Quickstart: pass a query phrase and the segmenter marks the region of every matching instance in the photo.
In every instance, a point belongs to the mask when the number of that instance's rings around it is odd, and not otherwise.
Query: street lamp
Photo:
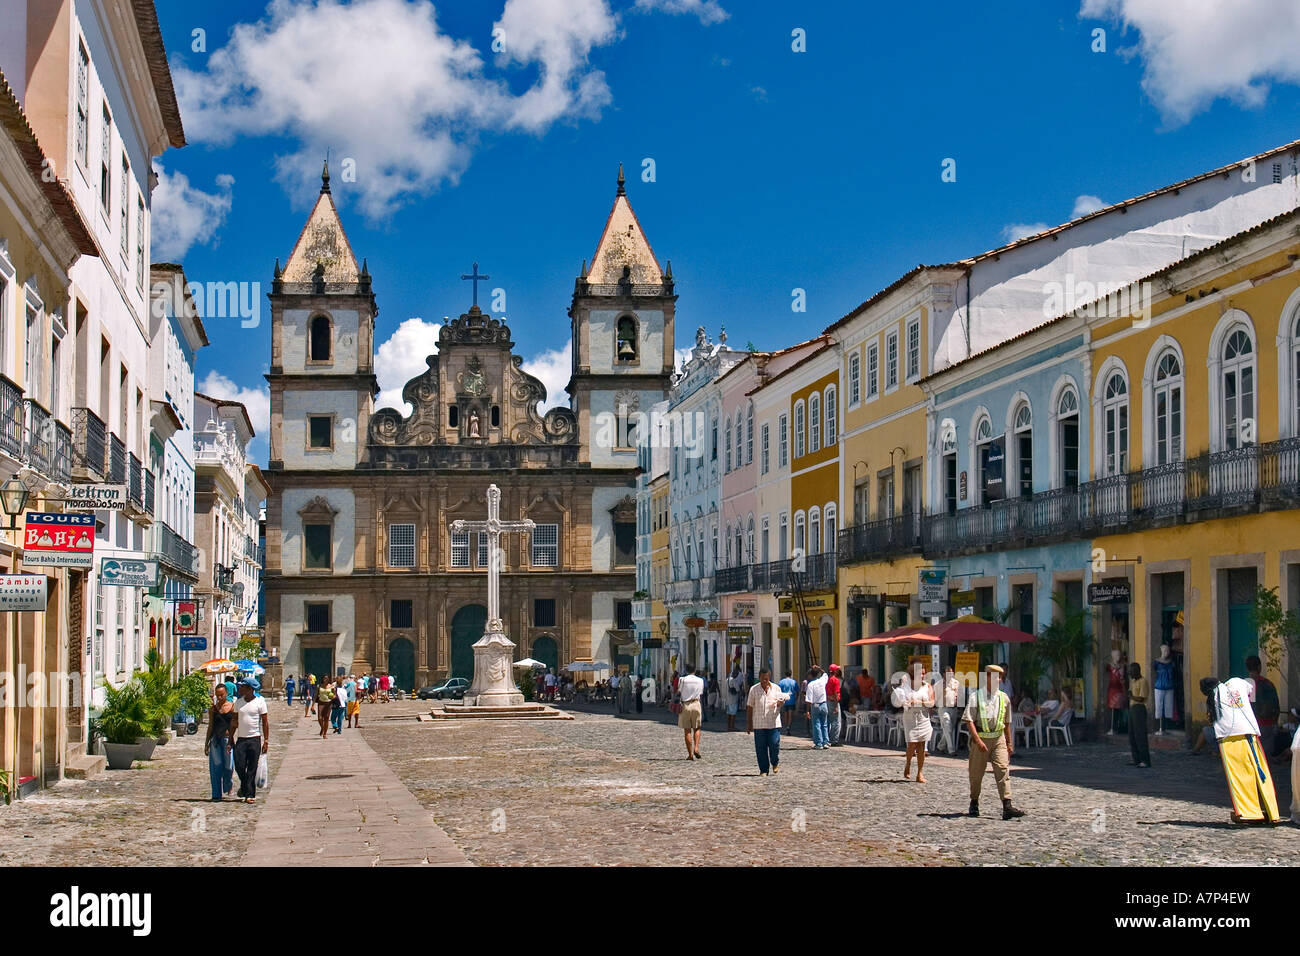
[[[16,530],[16,517],[23,512],[30,494],[28,487],[14,474],[0,488],[0,507],[9,518],[10,522],[9,529]]]

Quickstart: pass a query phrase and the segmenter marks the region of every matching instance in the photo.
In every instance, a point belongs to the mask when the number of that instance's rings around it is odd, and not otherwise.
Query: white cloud
[[[246,388],[238,386],[234,381],[216,370],[210,370],[196,390],[213,398],[239,402],[244,405],[258,438],[264,439],[268,436],[270,420],[270,400],[268,388]]]
[[[1300,60],[1294,53],[1300,45],[1300,7],[1292,0],[1157,0],[1083,0],[1079,17],[1110,20],[1142,34],[1135,48],[1111,52],[1140,57],[1144,68],[1143,89],[1171,125],[1181,125],[1223,96],[1245,107],[1258,108],[1265,103],[1271,82],[1300,83]]]
[[[522,363],[523,370],[541,380],[547,391],[547,399],[539,406],[539,410],[543,413],[551,408],[568,405],[567,385],[572,373],[572,358],[571,343],[566,343],[562,348],[545,351]]]
[[[1082,194],[1077,197],[1071,214],[1071,219],[1076,219],[1089,214],[1110,205],[1097,196]]]
[[[234,178],[226,173],[215,178],[216,192],[207,193],[191,185],[187,176],[179,172],[168,173],[161,164],[154,163],[158,181],[151,198],[151,220],[152,226],[150,260],[158,262],[180,262],[194,244],[207,245],[213,240],[231,208]]]
[[[442,33],[429,0],[273,0],[263,20],[234,26],[228,44],[212,53],[203,70],[174,64],[173,75],[189,135],[196,141],[228,143],[238,136],[283,136],[291,142],[290,151],[274,158],[277,178],[302,199],[312,194],[325,150],[330,147],[336,195],[355,191],[360,211],[372,221],[382,219],[407,200],[456,181],[469,162],[478,137],[485,132],[518,131],[540,134],[557,121],[596,116],[611,99],[604,75],[587,61],[591,51],[618,39],[617,21],[605,0],[506,0],[496,28],[505,47],[493,60],[503,76],[486,77],[483,58],[473,44]],[[537,75],[523,92],[513,93],[505,74]]]
[[[677,347],[674,352],[675,369],[680,370],[690,358],[693,350],[693,346]]]
[[[658,11],[670,14],[687,14],[697,16],[702,24],[709,25],[719,23],[727,19],[729,15],[716,0],[637,0],[635,9],[642,12]]]
[[[427,369],[426,357],[436,353],[440,323],[427,322],[415,316],[402,322],[389,338],[378,346],[376,368],[381,391],[375,402],[375,408],[392,407],[409,416],[413,410],[402,398],[402,390],[407,382],[423,373]]]
[[[1010,243],[1036,234],[1051,228],[1047,222],[1029,223],[1030,224],[1019,223],[1009,224],[1003,227],[1001,234],[1004,242]]]

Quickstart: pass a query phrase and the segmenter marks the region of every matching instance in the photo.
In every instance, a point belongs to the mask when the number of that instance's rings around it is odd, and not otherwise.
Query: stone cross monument
[[[490,484],[486,494],[488,513],[485,521],[454,520],[451,524],[451,531],[457,534],[474,531],[488,534],[488,616],[485,634],[473,646],[475,662],[473,678],[464,698],[465,706],[514,706],[524,704],[523,697],[513,679],[514,645],[505,634],[499,608],[500,572],[504,565],[504,552],[500,546],[500,536],[504,533],[531,532],[536,527],[532,520],[502,521],[499,516],[500,490],[495,484]]]

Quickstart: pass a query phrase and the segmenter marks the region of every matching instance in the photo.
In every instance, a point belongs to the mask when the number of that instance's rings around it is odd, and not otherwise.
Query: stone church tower
[[[665,397],[672,368],[673,293],[671,275],[662,273],[627,201],[621,169],[616,199],[590,268],[578,277],[570,310],[574,339],[570,405],[539,411],[547,396],[543,383],[523,370],[507,325],[475,306],[440,328],[438,350],[402,392],[412,411],[372,407],[378,388],[373,362],[376,304],[365,260],[359,268],[331,197],[326,167],[320,195],[283,271],[277,263],[272,292],[271,414],[266,589],[268,644],[278,648],[287,673],[390,672],[405,690],[450,676],[471,677],[473,645],[485,628],[487,546],[473,534],[451,534],[452,520],[482,518],[488,483],[501,487],[501,517],[533,519],[536,530],[503,541],[502,618],[519,652],[560,668],[575,659],[631,664],[636,651],[630,611],[635,582],[635,415]]]

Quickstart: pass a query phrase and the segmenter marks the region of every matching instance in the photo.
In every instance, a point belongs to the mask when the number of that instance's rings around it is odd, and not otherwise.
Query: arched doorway
[[[404,638],[397,638],[390,642],[387,653],[388,673],[394,680],[397,688],[406,691],[414,691],[415,677],[415,657],[414,646],[411,640]]]
[[[449,677],[461,677],[472,681],[474,674],[474,658],[472,645],[483,636],[487,621],[487,609],[484,605],[472,604],[463,607],[454,614],[451,624],[451,666]]]
[[[558,647],[555,639],[547,634],[534,639],[530,656],[539,661],[545,663],[548,669],[558,671]]]

